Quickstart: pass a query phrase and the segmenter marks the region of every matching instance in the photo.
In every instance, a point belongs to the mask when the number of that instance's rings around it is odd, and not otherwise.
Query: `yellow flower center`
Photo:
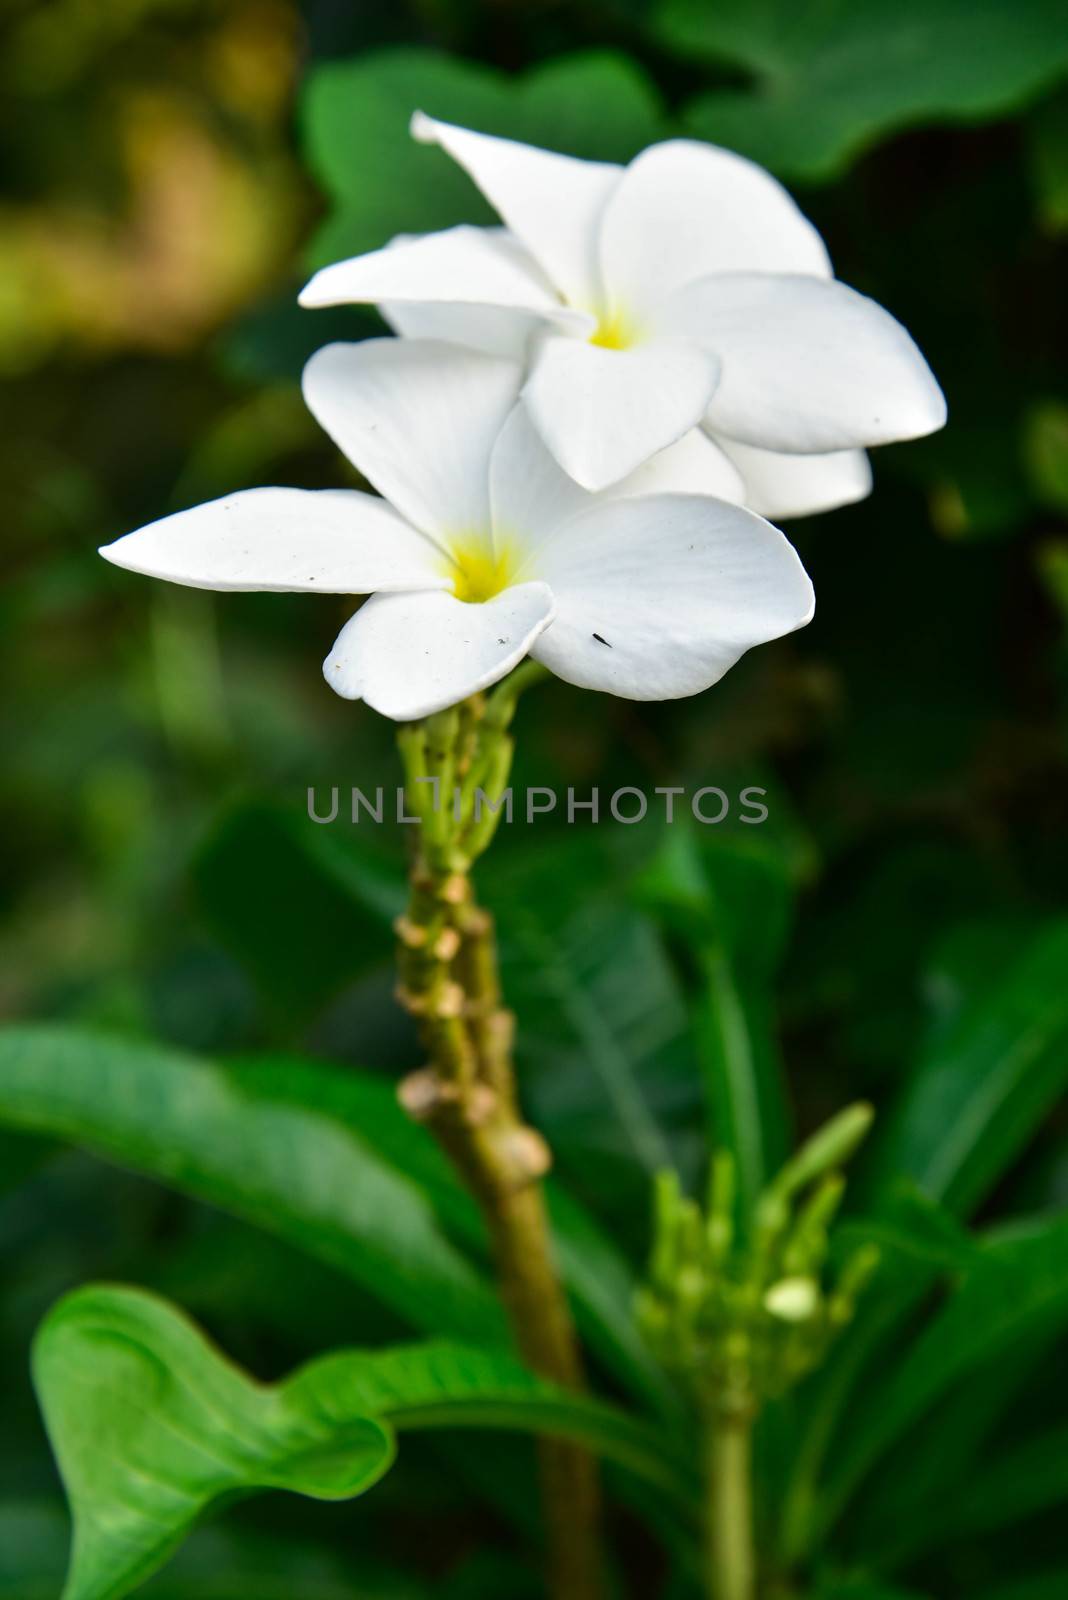
[[[457,599],[467,603],[482,603],[496,596],[512,583],[517,565],[516,552],[508,543],[497,540],[492,549],[487,542],[480,539],[458,540],[452,544],[449,575],[453,580],[453,591]]]
[[[591,344],[605,349],[622,350],[629,348],[638,341],[639,334],[633,322],[623,311],[617,310],[606,312],[598,318],[597,326],[588,339]]]

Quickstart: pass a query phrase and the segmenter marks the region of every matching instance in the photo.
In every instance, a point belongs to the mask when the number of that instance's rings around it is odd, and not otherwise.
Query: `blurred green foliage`
[[[0,494],[9,570],[3,593],[0,998],[5,1014],[50,1025],[9,1034],[0,1052],[0,1408],[0,1597],[55,1594],[65,1537],[54,1470],[28,1380],[30,1332],[58,1295],[94,1277],[122,1278],[173,1296],[259,1377],[279,1377],[330,1346],[439,1332],[485,1338],[494,1317],[474,1214],[393,1104],[392,1081],[416,1059],[408,1024],[392,1003],[388,925],[403,875],[403,830],[309,824],[305,790],[396,782],[389,727],[326,691],[317,668],[346,613],[343,601],[158,589],[104,566],[94,547],[168,510],[252,483],[345,484],[351,475],[302,409],[294,380],[317,343],[381,331],[372,312],[300,313],[293,300],[307,266],[414,231],[488,216],[467,179],[404,133],[412,107],[587,156],[621,159],[679,130],[736,145],[782,174],[827,238],[839,274],[904,319],[948,392],[950,428],[928,441],[878,453],[872,500],[791,530],[818,587],[818,618],[802,635],[757,653],[699,701],[640,707],[546,685],[522,707],[517,783],[766,786],[770,816],[763,828],[563,827],[557,818],[501,832],[482,885],[500,919],[527,1099],[559,1155],[553,1214],[566,1274],[604,1393],[669,1417],[673,1403],[627,1316],[648,1236],[648,1178],[667,1159],[698,1181],[709,1134],[730,1135],[755,1189],[799,1132],[861,1093],[880,1111],[850,1227],[883,1247],[879,1309],[861,1316],[837,1360],[766,1421],[759,1452],[778,1558],[830,1600],[916,1595],[1039,1600],[1065,1591],[1063,1329],[1065,1012],[1068,366],[1063,290],[1068,158],[1064,1],[586,0],[538,4],[293,0],[12,0],[1,21]],[[365,1595],[533,1594],[527,1447],[444,1434],[405,1442],[397,1470],[353,1507],[251,1502],[197,1537],[145,1593],[222,1600]],[[688,1595],[685,1539],[665,1558],[620,1484],[617,1513],[637,1591]]]
[[[1062,0],[1026,0],[1013,8],[964,0],[859,0],[855,3],[796,5],[785,0],[661,0],[653,9],[654,34],[685,57],[692,53],[716,66],[739,67],[752,77],[746,87],[716,87],[697,95],[686,108],[687,125],[696,135],[741,151],[785,176],[827,179],[883,136],[910,125],[946,119],[981,120],[1009,113],[1063,75],[1068,58]]]

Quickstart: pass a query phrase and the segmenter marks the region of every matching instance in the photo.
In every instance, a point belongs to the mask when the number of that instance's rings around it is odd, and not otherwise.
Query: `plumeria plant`
[[[417,1019],[431,1064],[403,1087],[403,1103],[435,1132],[483,1210],[518,1345],[536,1372],[571,1388],[582,1386],[577,1342],[556,1274],[538,1185],[550,1162],[542,1138],[522,1122],[490,925],[471,893],[470,867],[492,837],[477,804],[499,805],[509,774],[515,679],[487,703],[481,695],[529,657],[575,685],[636,699],[670,699],[711,688],[747,649],[804,625],[813,615],[812,587],[785,536],[745,506],[745,451],[855,452],[821,464],[840,499],[864,485],[855,447],[936,429],[945,417],[941,394],[911,339],[883,310],[833,282],[820,238],[770,176],[726,152],[679,141],[648,150],[625,173],[440,124],[416,113],[413,135],[440,142],[474,174],[510,226],[504,231],[463,229],[406,242],[319,273],[302,295],[307,306],[360,297],[388,304],[402,337],[321,349],[304,370],[307,405],[378,494],[255,490],[169,517],[107,546],[107,559],[140,573],[202,588],[293,589],[372,596],[340,633],[323,671],[337,693],[402,722],[406,783],[422,823],[409,910],[399,921],[402,1001]],[[589,1457],[555,1443],[542,1449],[554,1592],[577,1597],[597,1590],[597,1491]],[[716,440],[737,435],[738,462]]]
[[[490,839],[511,763],[509,724],[529,658],[575,683],[644,699],[693,693],[717,681],[748,647],[802,626],[812,614],[812,587],[786,538],[753,513],[700,491],[709,441],[684,440],[613,489],[594,496],[569,479],[545,448],[520,404],[521,365],[444,342],[412,339],[328,347],[311,359],[303,380],[309,406],[384,498],[357,492],[255,490],[164,519],[107,547],[108,559],[143,573],[201,587],[303,589],[334,593],[374,592],[343,630],[323,668],[328,684],[398,720],[410,805],[423,819],[411,869],[411,906],[397,924],[402,964],[400,998],[417,1019],[431,1065],[404,1086],[404,1102],[435,1132],[484,1211],[519,1349],[542,1375],[575,1388],[581,1365],[566,1303],[555,1274],[538,1184],[549,1164],[543,1141],[520,1118],[506,1011],[498,991],[492,927],[473,899],[469,870]],[[542,1453],[556,1592],[578,1596],[596,1589],[596,1490],[588,1456],[547,1444]],[[487,702],[481,692],[517,669]]]
[[[255,1383],[168,1302],[133,1288],[79,1289],[49,1313],[36,1344],[35,1379],[75,1518],[66,1600],[119,1600],[151,1577],[214,1504],[268,1488],[334,1501],[362,1494],[389,1470],[404,1430],[468,1426],[525,1430],[538,1435],[546,1593],[559,1600],[622,1594],[621,1549],[604,1505],[628,1502],[663,1550],[665,1596],[889,1598],[894,1573],[940,1532],[900,1473],[887,1503],[870,1499],[871,1482],[933,1405],[987,1365],[1031,1314],[1038,1343],[1054,1300],[1063,1230],[973,1237],[950,1211],[957,1190],[981,1194],[1004,1159],[996,1100],[970,1092],[992,1065],[990,1030],[974,1029],[970,1074],[918,1078],[861,1179],[864,1209],[839,1222],[846,1176],[873,1119],[866,1104],[834,1114],[790,1155],[769,1137],[782,1096],[748,1050],[734,931],[749,918],[761,971],[760,873],[723,892],[694,836],[680,827],[632,885],[670,947],[681,944],[700,999],[693,1030],[712,1066],[703,1204],[669,1165],[655,1179],[645,1287],[552,1182],[548,1131],[529,1122],[494,920],[476,890],[510,784],[519,700],[551,673],[572,689],[642,702],[710,692],[746,652],[810,624],[814,590],[795,550],[772,520],[839,507],[870,492],[867,448],[936,431],[946,418],[941,392],[913,341],[888,312],[835,279],[821,237],[774,177],[731,151],[687,139],[653,144],[627,166],[575,159],[415,113],[413,138],[440,147],[472,177],[502,221],[405,236],[315,273],[303,305],[375,304],[394,335],[323,346],[303,371],[306,406],[370,489],[249,488],[152,522],[102,549],[118,568],[195,589],[362,596],[322,668],[330,690],[396,723],[411,846],[405,905],[394,917],[398,1001],[413,1020],[422,1052],[392,1098],[357,1074],[281,1065],[249,1077],[133,1045],[52,1039],[58,1099],[11,1039],[0,1049],[0,1099],[6,1121],[45,1133],[78,1130],[91,1147],[269,1227],[362,1279],[432,1341],[328,1353],[276,1384]],[[917,1103],[933,1094],[971,1123],[921,1195],[895,1180],[916,1173]],[[496,1293],[475,1265],[488,1240]]]

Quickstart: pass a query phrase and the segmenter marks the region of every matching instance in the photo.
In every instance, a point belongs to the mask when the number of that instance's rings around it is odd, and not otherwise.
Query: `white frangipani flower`
[[[451,705],[500,679],[528,653],[571,683],[642,701],[687,696],[714,684],[748,648],[801,627],[813,614],[812,584],[782,533],[753,513],[713,497],[722,470],[717,451],[696,433],[604,495],[591,495],[566,476],[547,452],[518,401],[524,370],[516,361],[433,341],[386,339],[320,349],[304,370],[304,397],[317,420],[384,498],[360,492],[263,488],[246,491],[164,518],[109,545],[100,553],[122,568],[186,585],[219,590],[311,591],[372,596],[344,626],[324,666],[327,681],[337,692],[399,720],[414,719]]]
[[[721,449],[739,500],[771,516],[807,513],[862,498],[871,486],[862,447],[925,435],[944,424],[945,401],[920,352],[902,326],[872,301],[834,280],[824,243],[779,183],[757,165],[724,149],[682,139],[651,146],[626,167],[571,158],[415,115],[411,128],[417,140],[439,144],[466,170],[506,223],[505,229],[464,226],[400,241],[317,272],[300,296],[304,306],[376,302],[398,333],[447,339],[528,361],[523,400],[543,441],[572,478],[591,490],[606,488],[700,423]]]

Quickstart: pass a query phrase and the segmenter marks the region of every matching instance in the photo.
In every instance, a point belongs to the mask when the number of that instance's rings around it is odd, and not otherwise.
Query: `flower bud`
[[[779,1280],[767,1289],[763,1298],[764,1307],[769,1314],[787,1323],[799,1323],[809,1320],[816,1312],[819,1302],[819,1288],[815,1280],[807,1277],[791,1277]]]

